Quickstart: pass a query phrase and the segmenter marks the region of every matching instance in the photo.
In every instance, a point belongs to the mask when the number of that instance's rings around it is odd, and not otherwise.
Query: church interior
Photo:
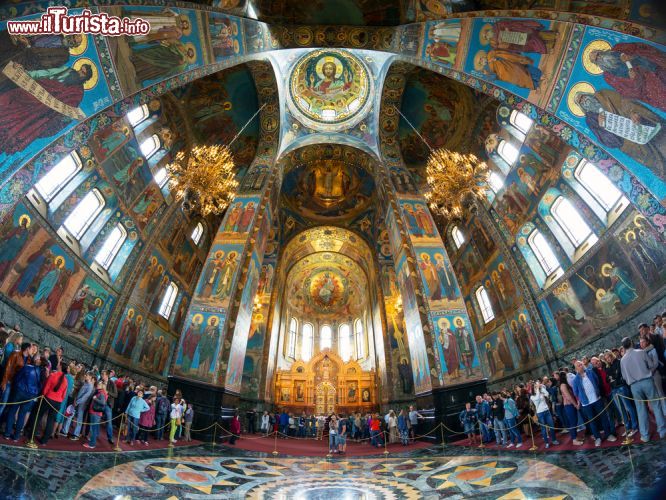
[[[11,22],[38,20],[54,2],[9,0],[0,5],[0,429],[0,496],[30,498],[318,498],[335,493],[348,498],[660,498],[666,470],[666,133],[666,55],[663,5],[657,0],[102,0],[56,2],[79,14],[147,21],[151,29],[133,34],[54,33],[27,35],[9,31]],[[407,443],[394,442],[391,428],[404,425]],[[637,356],[647,364],[637,377],[631,370]],[[512,427],[506,400],[519,403]],[[510,427],[516,429],[522,448],[516,449]]]

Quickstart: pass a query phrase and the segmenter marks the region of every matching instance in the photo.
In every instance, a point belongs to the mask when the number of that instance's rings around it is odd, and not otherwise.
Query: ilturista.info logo
[[[42,14],[39,19],[18,21],[7,21],[7,29],[10,35],[66,34],[64,35],[85,34],[111,36],[130,35],[147,35],[150,31],[150,23],[140,18],[117,17],[106,13],[93,13],[85,8],[80,14],[68,15],[68,10],[65,6],[48,7],[46,14]]]

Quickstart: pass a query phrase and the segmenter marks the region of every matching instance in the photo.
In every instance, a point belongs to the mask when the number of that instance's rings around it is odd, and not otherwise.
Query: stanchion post
[[[441,441],[442,447],[444,449],[446,444],[445,441],[444,425],[443,422],[440,422]]]
[[[535,445],[534,439],[532,423],[532,418],[528,414],[528,421],[532,445],[529,449],[531,451],[535,451],[539,448]]]
[[[388,436],[389,434],[386,432],[384,432],[384,439],[385,449],[383,453],[385,456],[389,455],[389,452],[387,448]]]
[[[211,443],[213,447],[216,445],[216,432],[218,424],[216,421],[213,427],[214,432],[213,433],[212,443]]]
[[[118,431],[118,436],[116,442],[116,444],[114,450],[116,452],[120,452],[123,450],[122,449],[119,445],[122,434],[123,427],[125,420],[126,416],[125,412],[121,414],[121,419]]]
[[[274,441],[274,449],[272,453],[273,456],[277,456],[278,455],[277,444],[278,431],[274,431],[275,436]]]
[[[42,402],[44,397],[40,395],[39,399],[39,403],[38,408],[33,426],[31,437],[28,443],[26,443],[26,447],[27,447],[31,449],[37,449],[38,447],[34,440],[34,436],[36,431],[36,427],[37,423],[40,419],[40,413]],[[17,424],[18,426],[18,421]]]
[[[171,431],[170,433],[171,427],[175,426],[175,421],[174,419],[170,419],[169,434],[169,441],[168,448],[174,448],[174,443],[172,442],[171,435]]]
[[[621,402],[619,398],[620,397],[617,393],[615,396],[615,401],[618,407],[623,424],[625,432],[625,438],[622,442],[623,445],[628,445],[633,443],[633,439],[629,435],[629,430],[627,427],[626,421],[624,416],[624,412],[622,409]]]

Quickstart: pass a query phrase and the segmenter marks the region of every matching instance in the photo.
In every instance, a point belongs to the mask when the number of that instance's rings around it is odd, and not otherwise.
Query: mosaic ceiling
[[[347,221],[372,208],[374,198],[375,184],[371,173],[374,165],[371,158],[366,154],[354,148],[337,145],[316,145],[299,149],[283,160],[285,174],[281,189],[282,199],[288,209],[309,220],[321,223]]]
[[[314,128],[330,131],[353,126],[367,109],[373,91],[370,80],[368,68],[361,60],[347,51],[337,50],[319,50],[308,53],[297,62],[289,78],[289,102],[295,115],[305,124]]]
[[[287,299],[291,308],[306,315],[329,316],[351,316],[363,310],[366,303],[367,289],[367,279],[365,274],[358,265],[350,258],[339,253],[321,252],[306,257],[299,261],[291,271],[287,280]]]

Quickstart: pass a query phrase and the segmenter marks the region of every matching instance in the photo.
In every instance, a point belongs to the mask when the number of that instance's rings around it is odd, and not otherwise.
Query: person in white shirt
[[[556,445],[560,444],[557,440],[555,435],[553,418],[548,404],[549,396],[547,389],[541,382],[537,380],[534,386],[534,394],[530,398],[531,402],[534,404],[537,417],[541,427],[542,436],[545,443],[545,447],[549,448],[551,444]],[[550,443],[549,440],[549,430],[550,432]]]
[[[177,428],[181,425],[181,421],[184,409],[179,398],[175,398],[173,403],[171,405],[170,419],[171,423],[170,434],[170,443],[176,443],[175,436]]]
[[[261,431],[266,435],[268,435],[270,426],[270,416],[268,412],[269,411],[264,411],[264,412],[261,418]]]

